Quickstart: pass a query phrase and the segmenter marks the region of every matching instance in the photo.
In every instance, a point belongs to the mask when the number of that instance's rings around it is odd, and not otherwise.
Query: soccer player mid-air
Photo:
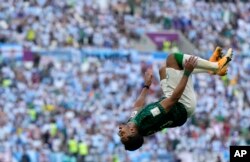
[[[231,48],[227,51],[226,55],[222,57],[221,47],[217,47],[213,54],[208,61],[194,56],[180,53],[176,53],[169,55],[166,61],[166,65],[159,70],[161,87],[165,96],[158,101],[147,105],[144,105],[147,92],[152,81],[152,71],[148,70],[144,75],[145,84],[138,98],[134,104],[132,114],[126,124],[119,125],[119,134],[121,141],[124,145],[126,150],[133,151],[141,147],[144,141],[144,136],[148,136],[165,128],[171,128],[181,126],[185,123],[190,116],[194,113],[196,105],[196,99],[192,81],[191,73],[200,73],[204,72],[212,74],[216,74],[222,76],[226,75],[229,63],[232,58],[233,52]]]

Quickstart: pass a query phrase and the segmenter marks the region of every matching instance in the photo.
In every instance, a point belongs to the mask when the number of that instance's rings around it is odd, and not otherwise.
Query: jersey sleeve
[[[138,113],[138,111],[133,111],[130,116],[128,122],[132,121],[130,120],[133,119]]]
[[[133,118],[137,115],[138,111],[133,111],[131,114],[130,118]]]

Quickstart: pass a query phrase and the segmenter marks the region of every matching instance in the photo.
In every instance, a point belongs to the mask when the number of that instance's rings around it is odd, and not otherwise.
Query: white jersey
[[[165,96],[165,97],[169,98],[173,93],[173,92],[179,83],[183,75],[184,71],[182,70],[178,70],[171,68],[166,68],[166,79],[161,80],[160,84],[162,89]],[[195,92],[193,86],[192,77],[190,76],[187,83],[186,87],[181,97],[178,102],[182,103],[185,106],[189,117],[194,113],[196,105],[196,99]]]

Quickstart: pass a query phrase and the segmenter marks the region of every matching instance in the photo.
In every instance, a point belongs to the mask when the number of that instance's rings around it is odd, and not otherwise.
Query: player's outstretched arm
[[[152,70],[147,70],[144,76],[144,86],[139,96],[134,104],[134,111],[138,111],[144,106],[147,93],[150,86],[152,82]]]
[[[165,108],[166,111],[169,111],[172,106],[180,99],[185,89],[186,85],[188,81],[189,76],[193,71],[197,64],[197,57],[192,56],[185,62],[184,67],[184,72],[183,76],[180,81],[178,85],[175,89],[171,97],[165,99],[161,101],[161,105]]]

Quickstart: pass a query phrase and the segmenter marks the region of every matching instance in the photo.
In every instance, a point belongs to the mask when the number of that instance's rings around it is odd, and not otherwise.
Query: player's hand
[[[185,61],[184,68],[185,70],[191,73],[197,65],[197,63],[198,57],[192,56],[187,60]]]
[[[150,86],[152,82],[153,74],[152,70],[150,69],[149,69],[145,72],[144,79],[144,84],[148,86]]]

